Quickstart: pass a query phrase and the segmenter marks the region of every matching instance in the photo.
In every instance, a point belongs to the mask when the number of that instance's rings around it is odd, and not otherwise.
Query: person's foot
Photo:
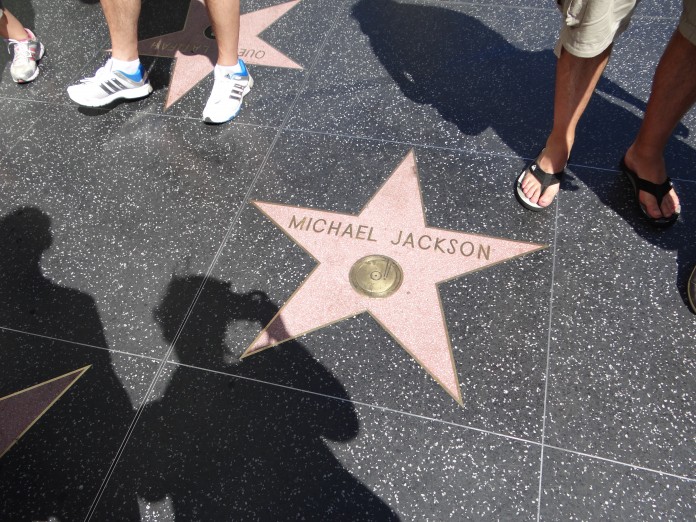
[[[544,173],[553,174],[559,174],[563,172],[567,161],[567,153],[564,151],[558,151],[548,146],[542,150],[536,160],[525,171],[520,184],[520,188],[526,198],[532,205],[544,208],[548,206],[552,203],[558,192],[560,187],[560,183],[553,183],[545,187],[542,184],[529,170],[536,164]]]
[[[27,38],[22,40],[7,39],[8,49],[13,56],[10,71],[12,79],[17,83],[26,83],[32,81],[38,76],[39,72],[38,61],[43,57],[45,49],[33,32],[25,28]]]
[[[657,185],[663,184],[668,178],[666,172],[664,160],[662,155],[652,157],[642,154],[631,145],[624,157],[624,161],[626,166],[637,174],[639,178]],[[679,214],[681,210],[679,200],[677,195],[673,188],[663,197],[660,207],[655,196],[644,190],[640,190],[638,194],[639,203],[644,209],[648,216],[654,219],[659,219],[663,218],[670,219],[675,214]]]
[[[229,121],[235,117],[240,111],[243,99],[250,91],[253,86],[253,79],[249,74],[243,61],[239,60],[241,72],[225,74],[220,74],[216,69],[214,84],[209,98],[203,111],[203,121],[207,123],[223,123]]]
[[[70,98],[80,105],[88,107],[102,107],[121,99],[138,99],[149,95],[152,91],[152,87],[149,82],[147,74],[142,65],[138,65],[138,70],[133,74],[127,74],[121,71],[112,69],[112,61],[110,58],[104,66],[98,69],[93,77],[84,78],[77,84],[68,87],[67,91]]]

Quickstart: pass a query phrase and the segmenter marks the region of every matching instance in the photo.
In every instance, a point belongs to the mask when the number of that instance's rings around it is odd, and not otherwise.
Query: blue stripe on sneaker
[[[118,71],[126,77],[135,82],[139,82],[142,81],[144,74],[144,67],[140,64],[136,73],[132,74],[128,74],[122,71]]]

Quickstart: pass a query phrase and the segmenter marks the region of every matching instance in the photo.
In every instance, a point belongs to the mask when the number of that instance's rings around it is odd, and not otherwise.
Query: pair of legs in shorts
[[[558,57],[555,88],[553,128],[540,155],[519,175],[516,190],[519,201],[530,210],[540,210],[550,205],[559,190],[559,182],[574,143],[576,126],[586,107],[597,83],[608,62],[614,40],[628,25],[638,0],[564,0],[561,6],[564,22],[555,51]],[[663,154],[666,144],[678,122],[696,101],[696,0],[684,0],[682,17],[658,64],[643,121],[635,140],[625,153],[621,166],[633,184],[640,208],[648,221],[657,226],[668,226],[675,222],[680,212],[679,200],[667,177]]]

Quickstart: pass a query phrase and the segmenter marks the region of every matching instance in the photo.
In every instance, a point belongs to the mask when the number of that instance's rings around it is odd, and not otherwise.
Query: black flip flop
[[[656,227],[663,228],[673,225],[679,217],[680,213],[679,211],[674,212],[671,216],[667,217],[653,218],[647,212],[643,204],[640,203],[639,196],[640,191],[647,192],[656,198],[658,207],[660,207],[663,199],[673,187],[671,180],[669,176],[663,184],[656,184],[643,179],[638,176],[636,172],[631,169],[625,164],[625,156],[621,160],[619,165],[621,170],[627,177],[632,184],[637,202],[642,213],[649,223]]]
[[[547,173],[541,168],[535,160],[524,168],[518,177],[515,183],[515,195],[518,201],[521,205],[529,210],[537,212],[547,208],[552,205],[541,206],[533,202],[525,196],[522,186],[522,182],[527,172],[534,176],[541,185],[540,198],[548,188],[553,185],[560,184],[565,174],[565,170],[555,173]]]

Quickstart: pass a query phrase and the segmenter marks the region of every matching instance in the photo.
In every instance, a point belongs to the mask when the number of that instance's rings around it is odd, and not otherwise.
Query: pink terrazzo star
[[[343,319],[367,312],[459,403],[463,404],[451,346],[437,284],[544,248],[540,245],[429,227],[426,225],[415,156],[412,150],[357,216],[257,201],[252,203],[319,262],[317,266],[244,353],[245,357]],[[356,261],[371,255],[386,256],[395,261],[403,270],[403,282],[396,292],[387,297],[371,297],[360,293],[351,285],[349,274]]]
[[[176,59],[165,104],[165,109],[169,107],[195,86],[213,70],[217,53],[217,48],[215,40],[206,36],[206,30],[211,26],[203,0],[191,0],[187,16],[183,30],[140,41],[138,45],[139,54],[144,55]],[[289,2],[241,15],[240,22],[239,55],[248,64],[297,69],[303,68],[257,36],[297,4],[300,0],[294,0]]]
[[[87,370],[88,366],[12,394],[0,399],[0,458],[4,455],[53,405]]]

